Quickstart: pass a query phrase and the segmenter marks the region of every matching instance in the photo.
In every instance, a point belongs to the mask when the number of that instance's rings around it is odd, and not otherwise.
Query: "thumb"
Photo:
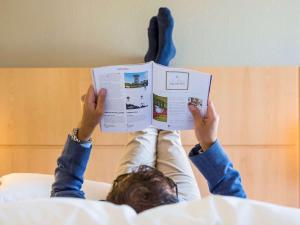
[[[208,102],[207,115],[208,117],[214,119],[218,117],[218,115],[215,109],[213,102],[210,100]]]
[[[106,89],[102,88],[103,89],[100,89],[97,100],[97,104],[96,108],[97,112],[102,113],[103,111],[103,109],[105,101],[106,93],[107,93]]]
[[[200,112],[200,111],[196,106],[192,105],[188,105],[188,107],[193,117],[195,124],[197,124],[201,123],[202,119]]]

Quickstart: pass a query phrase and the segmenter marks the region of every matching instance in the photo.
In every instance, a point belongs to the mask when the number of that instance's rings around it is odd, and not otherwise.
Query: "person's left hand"
[[[210,147],[217,139],[218,128],[219,120],[219,116],[216,111],[212,102],[209,99],[208,104],[207,112],[205,116],[202,116],[199,109],[195,106],[194,105],[190,105],[188,106],[191,113],[193,117],[194,121],[195,129],[194,127],[196,137],[203,151],[204,150],[205,151],[210,148]]]
[[[82,118],[77,136],[79,140],[84,141],[85,141],[89,140],[95,128],[99,123],[104,111],[104,106],[106,94],[106,89],[101,89],[98,94],[98,98],[95,94],[93,86],[91,85],[88,90],[87,93],[84,98],[83,113]]]

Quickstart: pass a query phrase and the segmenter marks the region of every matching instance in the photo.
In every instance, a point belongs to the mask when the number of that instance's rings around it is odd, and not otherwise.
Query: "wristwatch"
[[[87,141],[83,141],[79,140],[77,135],[78,135],[79,128],[74,128],[71,133],[70,136],[71,140],[77,143],[86,143],[90,142],[91,144],[92,140],[91,138]]]
[[[204,151],[200,145],[201,144],[196,144],[195,147],[198,151],[198,154],[204,153]]]

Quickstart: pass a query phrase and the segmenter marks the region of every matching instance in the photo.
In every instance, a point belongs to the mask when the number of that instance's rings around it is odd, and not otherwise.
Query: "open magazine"
[[[193,104],[199,108],[202,114],[206,113],[212,75],[188,69],[167,67],[151,62],[143,64],[129,65],[109,66],[92,69],[92,75],[94,87],[97,93],[102,88],[107,88],[107,93],[104,110],[104,114],[100,123],[102,131],[107,132],[134,131],[143,130],[151,125],[159,129],[170,130],[184,130],[193,128],[193,118],[188,108],[188,104]]]

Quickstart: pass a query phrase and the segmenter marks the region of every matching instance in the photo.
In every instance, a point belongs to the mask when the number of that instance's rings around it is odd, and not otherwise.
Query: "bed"
[[[68,198],[49,198],[51,184],[54,180],[53,175],[20,173],[13,173],[0,178],[0,224],[20,224],[24,225],[29,224],[33,225],[37,224],[50,225],[60,224],[75,225],[90,225],[94,224],[105,225],[125,225],[129,224],[140,225],[162,225],[173,224],[171,225],[195,224],[199,225],[218,224],[238,225],[239,224],[266,224],[279,225],[286,224],[293,225],[300,224],[300,209],[281,206],[257,201],[240,199],[231,197],[211,196],[199,200],[154,208],[138,214],[130,207],[125,205],[118,206],[108,202],[97,200],[104,199],[111,186],[109,184],[87,180],[83,188],[86,193],[87,200]]]

